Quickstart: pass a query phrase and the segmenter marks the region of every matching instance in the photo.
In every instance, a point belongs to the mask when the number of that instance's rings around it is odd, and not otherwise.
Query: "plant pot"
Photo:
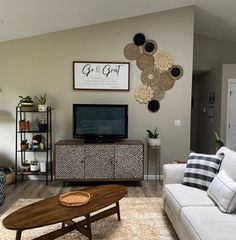
[[[152,138],[148,138],[148,144],[151,146],[160,146],[161,144],[161,139],[157,138],[157,139]]]
[[[30,167],[30,171],[39,171],[39,164],[33,165],[31,163]]]
[[[38,107],[38,111],[41,112],[46,112],[47,110],[47,105],[43,105],[39,104]]]
[[[21,144],[21,150],[27,150],[29,148],[29,144],[28,143],[26,144]]]

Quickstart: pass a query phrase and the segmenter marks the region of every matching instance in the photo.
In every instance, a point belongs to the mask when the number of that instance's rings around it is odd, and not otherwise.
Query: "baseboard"
[[[155,179],[159,180],[159,175],[144,175],[144,180],[157,180]],[[163,175],[160,175],[160,179],[163,180]]]

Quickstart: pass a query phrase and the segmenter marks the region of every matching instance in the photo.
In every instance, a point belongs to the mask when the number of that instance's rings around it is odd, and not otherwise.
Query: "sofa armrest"
[[[165,164],[163,167],[163,187],[165,184],[180,183],[181,183],[184,175],[185,167],[186,169],[186,164]]]

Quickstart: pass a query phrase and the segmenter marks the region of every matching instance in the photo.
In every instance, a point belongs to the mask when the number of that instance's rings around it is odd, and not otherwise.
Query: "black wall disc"
[[[155,100],[151,100],[148,104],[148,109],[152,112],[157,112],[159,110],[160,106],[160,105],[159,101]]]
[[[153,43],[151,42],[147,42],[144,47],[147,52],[151,52],[154,51],[155,47]]]
[[[180,76],[181,72],[180,68],[176,67],[173,67],[171,71],[172,76],[176,77]]]
[[[138,33],[134,35],[136,36],[133,37],[133,42],[134,40],[135,45],[140,46],[144,44],[146,40],[145,35],[142,33]]]

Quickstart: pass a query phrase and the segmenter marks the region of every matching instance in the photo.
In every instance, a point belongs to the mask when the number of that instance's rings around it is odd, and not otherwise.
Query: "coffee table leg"
[[[120,212],[119,202],[116,202],[117,213],[118,221],[121,221]]]
[[[88,236],[89,240],[92,240],[92,234],[91,227],[91,223],[90,214],[86,215],[86,221]]]
[[[16,235],[16,240],[20,240],[21,238],[22,230],[17,230]]]

